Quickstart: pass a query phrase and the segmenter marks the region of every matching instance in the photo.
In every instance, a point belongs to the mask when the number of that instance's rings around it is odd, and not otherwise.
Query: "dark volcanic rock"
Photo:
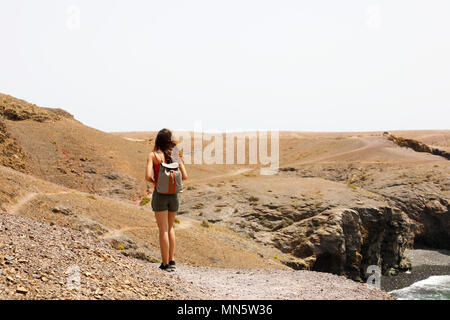
[[[61,118],[59,114],[62,114],[63,110],[49,112],[50,108],[45,109],[32,104],[20,99],[18,99],[8,95],[0,94],[0,114],[7,119],[14,121],[31,120],[39,122],[43,122],[49,120],[58,120]]]
[[[58,116],[65,118],[74,119],[74,116],[68,112],[60,108],[54,108],[40,107],[50,113],[55,115]]]
[[[450,160],[450,153],[444,150],[441,150],[436,148],[432,148],[432,154],[440,156],[445,158],[449,160]]]
[[[53,214],[54,213],[59,213],[65,215],[72,215],[76,214],[69,208],[66,208],[58,206],[52,209]]]
[[[450,153],[436,148],[432,148],[427,145],[423,142],[412,139],[402,138],[404,137],[398,137],[391,134],[388,134],[384,136],[389,140],[393,141],[396,144],[402,147],[405,147],[410,148],[417,152],[424,152],[429,153],[435,155],[441,156],[447,159],[450,159]]]
[[[345,275],[355,280],[365,279],[365,273],[369,265],[378,265],[384,274],[391,268],[398,269],[408,265],[403,259],[403,253],[411,239],[411,223],[406,215],[399,210],[387,207],[379,208],[363,208],[347,209],[339,208],[325,211],[318,215],[293,224],[282,230],[273,239],[274,244],[281,250],[303,260],[307,269]],[[296,264],[302,266],[301,262]]]
[[[431,200],[426,203],[423,209],[423,214],[420,216],[423,223],[423,228],[422,233],[417,238],[417,242],[421,242],[432,247],[444,248],[445,249],[450,249],[450,203],[443,199],[434,199],[436,200]]]
[[[84,171],[85,173],[92,174],[96,174],[97,172],[97,171],[94,167],[90,167],[85,170]]]
[[[382,186],[367,188],[372,189],[386,197],[392,205],[398,207],[409,216],[413,223],[412,230],[415,236],[414,243],[442,249],[450,249],[450,203],[443,192],[435,185],[428,183],[422,183],[419,185],[412,186],[399,184],[390,187]]]
[[[297,169],[293,167],[283,167],[285,168],[281,168],[278,170],[283,171],[297,171]]]
[[[411,220],[414,237],[409,246],[416,244],[429,246],[439,249],[450,249],[450,201],[448,191],[450,187],[450,177],[446,171],[438,165],[425,167],[419,166],[418,168],[399,166],[384,167],[376,165],[368,165],[361,167],[335,165],[335,167],[325,165],[313,171],[314,176],[333,181],[349,183],[383,197],[387,202],[387,206],[400,208]]]

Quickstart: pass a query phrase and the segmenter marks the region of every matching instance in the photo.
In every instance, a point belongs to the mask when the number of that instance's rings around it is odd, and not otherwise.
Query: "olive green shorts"
[[[174,194],[163,194],[159,193],[155,190],[153,191],[151,204],[153,211],[157,212],[164,211],[169,211],[174,212],[178,211],[179,207],[180,198],[178,193]]]

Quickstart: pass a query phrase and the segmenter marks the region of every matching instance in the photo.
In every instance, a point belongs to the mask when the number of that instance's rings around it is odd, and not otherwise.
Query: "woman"
[[[172,132],[167,129],[163,129],[158,132],[155,142],[154,150],[148,155],[145,179],[150,182],[153,182],[155,186],[152,196],[152,208],[154,212],[159,230],[159,237],[162,260],[160,268],[165,271],[173,271],[175,267],[174,255],[175,249],[175,234],[173,226],[176,214],[179,208],[179,194],[164,194],[156,192],[156,185],[161,162],[169,163],[173,162],[172,155],[172,150],[176,144],[173,139]],[[187,179],[187,173],[180,154],[179,165],[183,180]]]

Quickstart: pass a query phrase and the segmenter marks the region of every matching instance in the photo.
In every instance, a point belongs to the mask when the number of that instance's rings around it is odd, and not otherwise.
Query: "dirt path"
[[[124,228],[112,230],[106,233],[101,236],[102,239],[113,238],[123,236],[123,232],[134,230],[148,230],[148,227],[124,227]]]
[[[45,195],[50,195],[63,194],[70,193],[67,191],[60,191],[62,192],[48,193],[38,193],[32,192],[28,193],[23,197],[15,204],[6,209],[8,212],[14,214],[18,213],[21,208],[30,201],[34,199],[38,196]]]
[[[240,168],[242,169],[237,169],[227,173],[223,174],[210,176],[205,178],[200,178],[192,179],[189,181],[195,183],[208,182],[221,178],[224,178],[236,176],[256,169],[252,168]]]
[[[373,287],[352,281],[342,276],[337,276],[332,274],[309,271],[283,270],[230,269],[223,269],[182,265],[177,267],[174,273],[182,279],[210,292],[210,298],[218,300],[229,299],[247,300],[252,299],[260,300],[271,299],[285,299],[292,300],[315,299],[392,299],[389,295],[382,291]]]
[[[102,239],[105,239],[118,237],[123,236],[123,233],[128,231],[139,230],[148,230],[148,227],[123,227],[125,228],[115,229],[109,230],[109,231],[101,236]],[[191,227],[192,227],[194,220],[184,217],[183,222],[179,224],[175,224],[175,228],[176,230],[187,229]]]
[[[147,140],[141,139],[130,138],[128,137],[122,137],[126,140],[136,142],[143,142]]]
[[[379,141],[375,142],[369,139],[365,138],[356,138],[364,143],[363,144],[363,145],[357,148],[350,150],[336,153],[331,155],[327,154],[317,157],[313,159],[294,161],[296,162],[284,163],[281,166],[286,167],[298,165],[303,165],[314,164],[320,162],[326,162],[327,159],[332,159],[332,158],[341,156],[361,151],[372,148],[378,144],[380,144]]]
[[[30,201],[40,194],[41,193],[32,193],[34,192],[26,194],[23,198],[22,198],[15,204],[7,209],[8,212],[15,214],[19,211],[21,207],[25,205],[28,201]]]

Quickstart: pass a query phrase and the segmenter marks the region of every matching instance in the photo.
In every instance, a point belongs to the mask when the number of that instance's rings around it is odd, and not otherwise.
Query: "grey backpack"
[[[182,192],[182,176],[181,172],[179,168],[179,164],[176,162],[168,164],[160,161],[160,167],[156,187],[157,193],[168,194],[174,194]]]

